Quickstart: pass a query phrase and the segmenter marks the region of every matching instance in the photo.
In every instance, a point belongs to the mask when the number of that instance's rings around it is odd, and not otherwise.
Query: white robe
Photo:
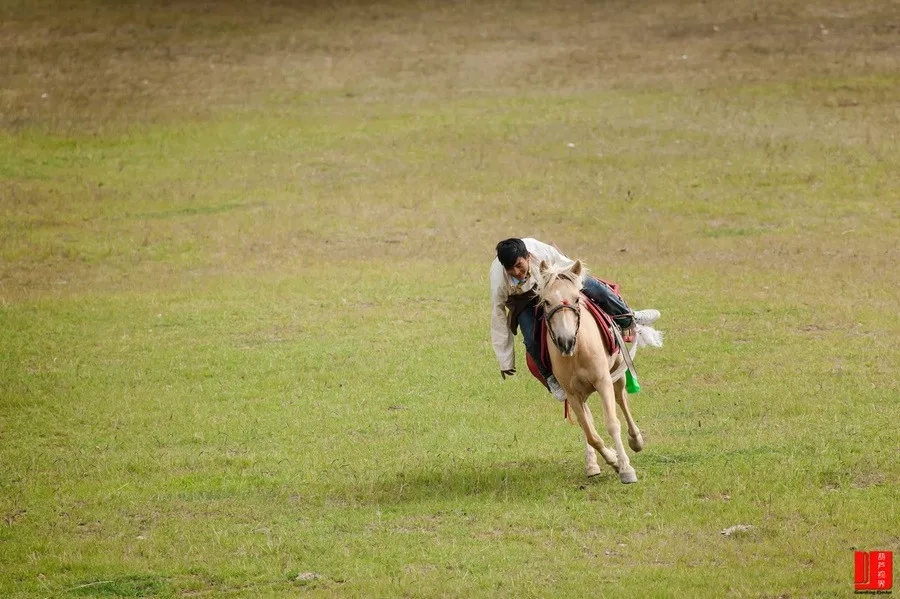
[[[545,261],[552,267],[569,267],[575,262],[552,247],[533,238],[523,238],[526,248],[531,255],[529,263],[531,275],[520,285],[516,285],[496,257],[492,263],[490,269],[491,303],[491,341],[501,370],[510,370],[515,368],[514,337],[507,324],[507,316],[506,301],[510,295],[518,295],[529,291],[535,287],[541,261]]]

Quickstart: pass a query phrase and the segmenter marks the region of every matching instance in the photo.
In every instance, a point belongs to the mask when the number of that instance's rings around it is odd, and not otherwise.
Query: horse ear
[[[545,273],[549,268],[549,266],[546,261],[542,260],[540,263],[539,268],[540,273]]]
[[[571,271],[574,275],[579,276],[581,275],[582,269],[582,265],[580,261],[581,260],[576,260],[572,267],[571,266]]]

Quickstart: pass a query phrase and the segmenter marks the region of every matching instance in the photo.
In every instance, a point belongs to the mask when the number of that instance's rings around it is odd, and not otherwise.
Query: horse
[[[616,402],[621,409],[628,427],[628,444],[634,452],[640,452],[644,447],[643,437],[630,412],[625,384],[623,351],[628,351],[624,346],[612,357],[602,339],[597,323],[583,304],[588,299],[580,293],[586,271],[579,260],[567,268],[551,268],[542,260],[539,271],[539,300],[544,310],[547,332],[552,342],[547,345],[553,373],[566,392],[569,405],[584,433],[586,442],[586,473],[590,477],[600,474],[596,451],[618,473],[621,484],[637,483],[637,476],[622,443],[621,426],[615,407]],[[606,428],[615,446],[615,451],[605,446],[595,427],[587,399],[595,390],[601,398]],[[613,372],[619,377],[614,381]]]

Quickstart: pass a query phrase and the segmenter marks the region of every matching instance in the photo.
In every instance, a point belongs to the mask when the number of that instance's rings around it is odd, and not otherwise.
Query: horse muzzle
[[[556,341],[557,348],[563,356],[570,357],[574,355],[576,346],[576,339],[573,335],[572,337],[558,338]]]

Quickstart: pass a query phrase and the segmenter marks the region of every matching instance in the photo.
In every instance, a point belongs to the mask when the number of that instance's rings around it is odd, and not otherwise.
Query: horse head
[[[563,356],[574,356],[578,331],[580,326],[583,278],[585,274],[580,261],[576,261],[570,268],[551,268],[543,260],[540,265],[540,278],[539,293],[549,334],[554,344]]]

